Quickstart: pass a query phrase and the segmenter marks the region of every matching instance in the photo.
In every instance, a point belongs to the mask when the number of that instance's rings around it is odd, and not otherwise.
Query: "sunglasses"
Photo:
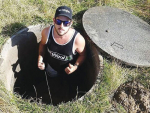
[[[70,25],[71,21],[64,21],[57,19],[56,18],[55,22],[57,25],[61,25],[62,21],[64,23],[62,24],[66,27]]]

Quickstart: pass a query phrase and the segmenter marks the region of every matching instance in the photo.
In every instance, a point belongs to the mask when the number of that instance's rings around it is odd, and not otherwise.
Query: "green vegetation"
[[[80,28],[81,24],[81,17],[84,11],[91,7],[98,6],[108,6],[120,8],[141,18],[150,24],[150,0],[0,0],[0,49],[6,40],[19,30],[25,27],[30,25],[41,24],[51,24],[54,14],[56,8],[61,5],[65,5],[69,6],[73,9],[74,19],[74,27]],[[0,85],[0,111],[4,112],[15,113],[73,113],[88,113],[113,112],[113,107],[111,103],[111,96],[116,89],[123,83],[127,81],[135,79],[143,83],[146,88],[149,88],[150,82],[150,68],[128,68],[121,65],[116,61],[110,61],[104,58],[104,63],[103,78],[101,82],[96,83],[96,86],[94,90],[82,100],[83,101],[78,100],[74,102],[63,103],[58,106],[46,105],[40,103],[34,102],[30,103],[29,100],[23,100],[20,95],[10,93],[4,88],[2,82]],[[118,105],[117,110],[121,113],[125,112],[122,106]]]

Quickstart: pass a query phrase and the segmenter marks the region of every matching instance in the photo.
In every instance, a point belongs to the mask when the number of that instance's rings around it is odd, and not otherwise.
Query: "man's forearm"
[[[43,60],[45,53],[45,46],[44,46],[41,44],[40,43],[39,50],[38,62],[43,62]]]
[[[39,55],[38,58],[38,62],[43,62],[43,56]]]
[[[76,61],[74,65],[79,66],[82,64],[85,59],[86,56],[84,55],[79,55],[79,56]]]

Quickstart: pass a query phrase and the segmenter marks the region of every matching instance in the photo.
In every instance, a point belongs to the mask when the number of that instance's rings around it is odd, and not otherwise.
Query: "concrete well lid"
[[[83,26],[85,31],[92,41],[101,49],[110,55],[132,66],[142,66],[149,67],[150,65],[150,25],[145,22],[141,19],[127,12],[117,8],[108,7],[104,7],[103,6],[99,7],[94,7],[87,10],[84,14],[82,19],[83,23]]]

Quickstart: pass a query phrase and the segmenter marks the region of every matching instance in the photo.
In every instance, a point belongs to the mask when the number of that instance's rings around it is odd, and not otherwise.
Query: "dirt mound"
[[[113,99],[114,101],[119,103],[122,104],[125,109],[128,113],[150,113],[150,92],[146,89],[145,89],[143,85],[135,81],[130,82],[126,83],[119,87],[115,94],[114,95]]]

